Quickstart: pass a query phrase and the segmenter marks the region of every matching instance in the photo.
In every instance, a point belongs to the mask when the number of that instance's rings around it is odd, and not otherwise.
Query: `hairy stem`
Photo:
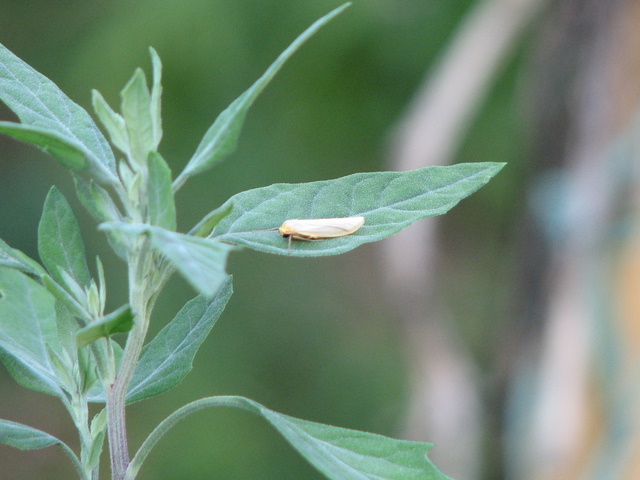
[[[139,247],[129,256],[129,301],[135,316],[134,326],[129,333],[120,367],[113,384],[108,389],[107,401],[108,433],[113,480],[124,480],[129,461],[129,456],[127,440],[125,411],[127,390],[143,345],[149,323],[150,305],[150,291],[155,291],[147,285],[150,277],[148,270],[149,266],[150,253],[147,239],[141,239]]]

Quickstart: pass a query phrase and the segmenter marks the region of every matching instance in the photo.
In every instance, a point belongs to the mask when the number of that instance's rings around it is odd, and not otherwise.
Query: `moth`
[[[282,237],[289,239],[289,249],[291,244],[291,240],[318,241],[345,236],[352,234],[359,230],[364,224],[364,217],[360,216],[354,217],[347,217],[316,219],[290,219],[285,221],[277,230]]]

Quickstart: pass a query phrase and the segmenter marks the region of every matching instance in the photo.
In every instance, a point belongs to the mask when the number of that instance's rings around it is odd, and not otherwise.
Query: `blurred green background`
[[[317,259],[295,259],[244,252],[233,253],[228,269],[234,276],[235,296],[196,358],[192,374],[177,388],[157,398],[131,406],[128,419],[132,452],[159,420],[188,401],[212,394],[244,394],[275,410],[306,419],[397,436],[407,400],[406,359],[393,306],[387,300],[377,272],[376,246],[366,245],[347,255]],[[356,172],[390,169],[385,156],[393,127],[473,1],[360,0],[322,30],[298,51],[250,110],[237,151],[220,166],[190,181],[178,195],[179,229],[184,231],[235,192],[278,182],[301,182],[332,178]],[[59,86],[72,99],[90,111],[90,89],[98,89],[114,108],[119,105],[118,93],[138,65],[150,72],[148,45],[156,48],[163,62],[163,102],[164,136],[160,151],[177,174],[191,155],[199,140],[220,111],[253,82],[277,56],[309,24],[341,3],[336,1],[249,0],[45,1],[1,0],[0,5],[0,42]],[[507,291],[502,281],[509,268],[499,253],[511,235],[508,225],[521,202],[525,129],[516,89],[522,56],[518,52],[504,69],[459,152],[458,161],[509,161],[509,165],[493,182],[445,216],[446,257],[441,261],[451,267],[439,293],[453,300],[454,331],[461,335],[490,379],[501,306]],[[261,421],[241,412],[221,410],[199,413],[178,426],[157,446],[140,474],[145,479],[311,479],[322,478]],[[85,233],[89,259],[99,253],[107,268],[111,308],[121,305],[125,300],[124,264],[113,255],[76,199],[69,175],[51,159],[35,149],[0,136],[0,238],[36,259],[36,231],[42,204],[50,186],[55,183],[72,203]],[[3,369],[0,373],[0,417],[26,423],[77,444],[65,411],[51,398],[19,388]],[[22,453],[0,445],[0,479],[66,479],[75,476],[63,455],[54,449]],[[179,278],[173,279],[155,310],[155,332],[195,293]],[[13,114],[0,107],[1,119],[11,119]]]

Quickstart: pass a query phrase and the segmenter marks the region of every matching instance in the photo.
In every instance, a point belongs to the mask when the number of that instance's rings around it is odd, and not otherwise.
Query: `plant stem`
[[[147,283],[150,277],[148,270],[150,253],[148,247],[148,242],[147,238],[141,238],[138,247],[129,254],[129,301],[135,316],[135,323],[128,336],[119,370],[113,384],[108,388],[107,401],[108,434],[113,480],[124,480],[129,462],[129,456],[127,439],[125,411],[127,390],[143,345],[149,322],[149,292],[154,290]]]

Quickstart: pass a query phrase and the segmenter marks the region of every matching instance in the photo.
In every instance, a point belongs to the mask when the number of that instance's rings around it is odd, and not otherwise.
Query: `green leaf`
[[[30,450],[41,449],[50,446],[63,443],[60,440],[45,432],[25,425],[7,420],[0,419],[0,443],[8,445],[21,450]]]
[[[211,237],[220,241],[245,246],[252,249],[269,253],[286,254],[303,257],[340,254],[365,243],[377,241],[395,234],[412,223],[422,218],[443,214],[489,181],[504,165],[497,163],[472,163],[443,167],[429,167],[407,172],[386,172],[360,173],[332,180],[298,184],[278,184],[239,193],[225,202],[233,205],[233,210],[214,227]],[[294,241],[289,249],[287,241],[275,231],[286,219],[304,219],[346,217],[365,216],[364,226],[354,234],[337,238],[313,242]]]
[[[178,190],[187,179],[212,167],[223,158],[235,150],[238,138],[248,110],[259,95],[293,53],[325,24],[345,9],[350,4],[345,4],[316,21],[291,44],[273,63],[257,81],[222,112],[205,134],[196,151],[184,169],[174,182],[174,190]]]
[[[98,222],[123,221],[122,214],[107,191],[94,182],[87,182],[78,176],[74,176],[76,190],[78,197],[85,208]],[[107,237],[110,245],[116,254],[122,259],[126,259],[126,255],[127,245],[126,238],[117,232],[109,232]]]
[[[148,193],[148,220],[150,224],[162,227],[171,230],[176,230],[176,213],[173,192],[171,186],[171,171],[165,161],[159,153],[155,152],[150,152],[148,159],[148,167],[149,171],[147,191]]]
[[[31,135],[31,140],[39,146],[50,150],[66,167],[86,169],[93,178],[103,184],[115,184],[119,182],[116,174],[114,156],[106,140],[87,112],[71,100],[52,82],[25,63],[0,44],[0,98],[20,119],[25,129],[21,135]],[[2,126],[9,129],[16,135],[20,134],[5,121]],[[84,157],[84,161],[80,161],[78,155],[79,151]],[[42,144],[47,137],[50,143]]]
[[[92,439],[87,461],[87,470],[91,470],[98,466],[101,454],[103,450],[103,446],[105,438],[105,432],[107,425],[107,411],[105,407],[99,413],[95,415],[90,424],[90,431]]]
[[[80,349],[78,351],[81,370],[85,378],[85,387],[84,391],[89,402],[98,403],[105,403],[107,397],[103,383],[99,379],[96,368],[95,362],[90,349]],[[123,348],[114,339],[108,339],[109,347],[113,352],[115,371],[119,370],[123,353]]]
[[[237,248],[232,245],[170,231],[157,227],[145,224],[107,223],[99,225],[99,229],[116,230],[131,235],[149,234],[154,249],[166,257],[169,261],[196,290],[208,297],[213,297],[224,282],[227,276],[225,269],[227,257],[230,251]]]
[[[82,172],[87,168],[88,164],[83,146],[78,143],[50,130],[43,128],[18,123],[2,121],[0,124],[0,132],[10,136],[17,140],[32,144],[40,148],[51,155],[62,165],[67,168],[78,172]]]
[[[184,406],[172,414],[159,425],[144,442],[132,460],[125,479],[134,480],[140,466],[154,445],[173,425],[190,414],[205,408],[225,406],[243,409],[263,417],[300,453],[316,468],[328,478],[335,480],[448,480],[448,477],[441,473],[425,455],[432,445],[421,442],[398,440],[375,434],[331,426],[299,419],[278,413],[244,397],[211,397],[201,399]]]
[[[0,419],[0,443],[8,445],[21,450],[31,450],[40,449],[54,445],[59,446],[63,450],[73,463],[80,478],[85,478],[85,472],[77,457],[71,449],[64,442],[49,434],[40,430],[18,423],[7,420]]]
[[[209,299],[201,295],[190,301],[180,310],[173,320],[158,333],[155,338],[144,347],[134,372],[127,395],[127,402],[130,403],[148,398],[164,392],[178,385],[192,368],[192,363],[198,349],[209,333],[224,309],[232,293],[232,287],[231,276],[227,279],[213,298]]]
[[[12,248],[2,240],[0,238],[0,266],[16,269],[33,277],[38,278],[42,275],[46,274],[46,271],[34,260],[30,258],[20,251]]]
[[[142,166],[146,160],[149,152],[155,150],[153,121],[151,116],[150,105],[150,96],[144,72],[140,68],[136,68],[134,74],[121,93],[122,101],[122,105],[121,109],[125,121],[132,158],[134,165]]]
[[[207,237],[215,226],[219,223],[221,219],[228,215],[232,211],[233,207],[232,203],[227,202],[227,203],[209,213],[196,225],[189,231],[189,234],[199,237]]]
[[[68,308],[61,301],[56,301],[55,304],[56,322],[58,337],[61,345],[72,361],[77,362],[77,348],[75,338],[76,333],[80,327],[77,322],[71,315]]]
[[[80,319],[85,323],[91,321],[92,318],[88,311],[81,305],[77,299],[73,296],[64,288],[57,283],[48,275],[41,276],[42,284],[45,288],[53,297],[64,305],[72,314]]]
[[[58,353],[63,349],[58,339],[54,299],[43,286],[16,270],[0,267],[0,356],[8,370],[18,383],[27,388],[57,396],[63,395],[60,389],[61,383],[50,363],[46,345]]]
[[[134,322],[134,316],[129,305],[124,305],[109,314],[79,330],[76,334],[76,343],[78,347],[83,347],[103,337],[108,337],[113,334],[118,333],[126,333],[132,329]]]
[[[443,480],[448,479],[429,460],[426,455],[432,445],[420,442],[398,440],[370,433],[336,427],[295,418],[272,411],[254,402],[250,402],[254,412],[261,415],[297,450],[313,465],[328,478],[338,480],[360,479],[381,480]]]
[[[162,66],[159,55],[157,53],[151,46],[149,49],[152,61],[153,77],[153,81],[151,94],[150,107],[153,131],[154,149],[157,149],[163,134],[162,128],[161,107],[161,102],[162,88],[161,84]]]
[[[109,134],[112,143],[126,155],[130,156],[129,141],[125,121],[121,115],[113,111],[101,94],[96,90],[92,90],[92,102],[94,110]]]
[[[78,224],[69,205],[64,197],[57,188],[52,187],[45,201],[43,213],[38,230],[38,248],[41,259],[53,278],[58,283],[64,286],[73,294],[73,285],[64,274],[65,272],[82,287],[88,287],[90,283],[90,276],[86,261],[84,245]]]

